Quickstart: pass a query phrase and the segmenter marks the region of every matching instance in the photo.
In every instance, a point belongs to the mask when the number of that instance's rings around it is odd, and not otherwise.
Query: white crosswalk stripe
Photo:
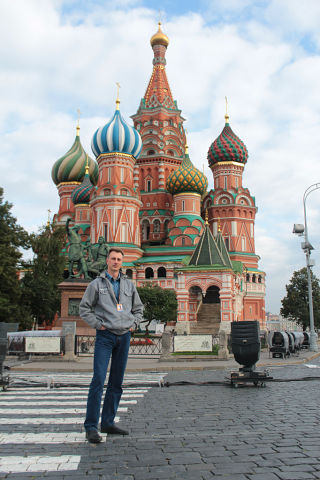
[[[60,456],[32,456],[28,457],[18,456],[0,457],[0,472],[7,473],[32,472],[59,471],[76,470],[82,457],[79,456],[67,455],[62,455]]]
[[[59,400],[61,403],[59,408],[64,408],[64,406],[76,406],[84,404],[81,399],[77,399],[70,401],[68,396],[68,400],[62,400],[59,395]],[[25,401],[17,401],[11,400],[9,401],[1,401],[1,408],[4,407],[21,406],[28,407],[28,403]],[[58,400],[36,400],[32,398],[32,402],[31,406],[39,406],[56,405]],[[137,403],[137,400],[121,400],[119,405],[132,405]],[[49,398],[54,398],[53,396]],[[14,398],[16,397],[11,397]]]
[[[10,379],[13,384],[44,384],[48,386],[53,386],[59,384],[63,384],[64,387],[68,387],[68,383],[72,385],[70,388],[77,385],[82,386],[89,385],[92,377],[92,373],[50,373],[28,372],[12,372],[10,375]],[[161,383],[162,379],[167,374],[164,372],[146,372],[142,373],[127,373],[124,380],[124,387],[141,383],[144,385],[153,385]]]
[[[0,430],[8,430],[0,433],[0,445],[10,448],[8,455],[0,454],[0,474],[8,473],[64,471],[77,470],[81,456],[73,455],[75,446],[69,451],[63,451],[72,455],[57,454],[56,449],[78,444],[82,445],[85,440],[83,425],[86,407],[88,389],[91,379],[91,375],[66,374],[62,375],[56,374],[50,376],[53,381],[47,382],[43,380],[49,376],[17,372],[7,391],[0,393]],[[166,373],[141,374],[126,375],[124,383],[124,390],[115,422],[119,422],[121,416],[128,413],[129,406],[134,406],[155,385],[159,385]],[[32,454],[19,456],[22,444],[32,446]],[[43,445],[47,445],[46,453],[42,455]],[[39,386],[41,382],[52,387]],[[17,454],[13,456],[15,444]],[[22,431],[16,431],[20,426]],[[23,380],[25,386],[20,385]]]

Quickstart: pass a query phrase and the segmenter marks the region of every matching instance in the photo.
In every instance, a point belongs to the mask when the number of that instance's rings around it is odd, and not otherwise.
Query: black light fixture
[[[240,384],[252,383],[256,386],[265,386],[265,381],[272,379],[266,370],[262,372],[256,371],[256,364],[260,357],[261,346],[260,337],[260,327],[258,321],[240,321],[231,323],[231,340],[232,352],[237,363],[243,366],[236,372],[231,372],[231,385],[236,387]]]

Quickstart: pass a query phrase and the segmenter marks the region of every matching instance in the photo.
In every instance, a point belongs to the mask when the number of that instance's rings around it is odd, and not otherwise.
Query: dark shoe
[[[129,435],[129,432],[120,428],[115,425],[111,425],[109,426],[101,426],[101,433],[115,434],[122,435]]]
[[[86,439],[91,443],[100,443],[102,440],[102,438],[96,430],[90,430],[86,432]]]

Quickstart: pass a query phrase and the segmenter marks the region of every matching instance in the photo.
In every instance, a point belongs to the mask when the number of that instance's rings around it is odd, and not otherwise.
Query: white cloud
[[[267,271],[268,290],[267,305],[270,310],[277,311],[286,284],[294,270],[304,266],[304,257],[299,244],[291,233],[292,223],[303,223],[302,194],[308,186],[320,180],[320,164],[318,160],[320,116],[320,99],[318,83],[320,71],[320,54],[313,48],[310,53],[306,47],[306,37],[318,41],[319,1],[307,0],[306,5],[294,0],[265,2],[231,0],[202,3],[202,10],[179,14],[178,10],[163,27],[170,39],[167,55],[167,74],[173,94],[186,121],[191,159],[202,172],[203,164],[212,188],[212,174],[207,165],[207,150],[224,127],[225,95],[228,99],[231,127],[249,148],[249,159],[245,168],[243,184],[249,188],[259,207],[256,219],[256,251],[261,257],[261,267]],[[38,0],[3,0],[0,5],[0,14],[3,21],[0,33],[0,59],[2,67],[0,75],[0,134],[1,140],[0,165],[5,196],[12,203],[19,222],[30,230],[46,222],[48,207],[55,213],[59,204],[56,188],[51,179],[51,169],[54,162],[68,150],[74,141],[77,107],[81,110],[81,141],[86,151],[92,156],[90,145],[93,132],[113,115],[116,92],[115,81],[121,82],[121,112],[126,120],[135,113],[146,88],[152,69],[152,51],[148,40],[156,30],[157,13],[144,1],[121,0],[115,3]],[[308,198],[308,219],[311,242],[316,249],[313,255],[317,259],[320,246],[320,224],[317,191]]]

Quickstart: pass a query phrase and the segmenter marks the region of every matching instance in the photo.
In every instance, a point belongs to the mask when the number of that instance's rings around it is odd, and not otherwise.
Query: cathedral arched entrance
[[[219,287],[213,285],[208,288],[204,297],[203,302],[205,304],[220,304],[220,291]]]
[[[197,321],[197,317],[200,306],[201,307],[203,300],[203,293],[201,287],[197,285],[194,285],[189,288],[188,294],[189,292],[189,319],[194,322]]]
[[[209,334],[216,335],[219,333],[221,320],[220,297],[220,287],[212,285],[205,290],[201,290],[201,288],[197,286],[191,287],[189,291],[189,299],[194,305],[192,309],[194,313],[193,318],[194,322],[190,330],[190,333],[197,334]]]

